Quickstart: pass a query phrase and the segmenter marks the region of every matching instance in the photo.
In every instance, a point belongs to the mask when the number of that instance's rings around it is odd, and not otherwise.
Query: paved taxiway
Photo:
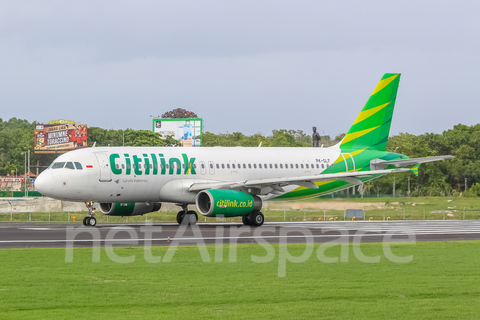
[[[450,221],[386,221],[296,222],[270,222],[259,228],[250,228],[237,223],[199,223],[197,228],[186,227],[182,228],[176,224],[170,223],[157,223],[147,226],[143,224],[100,224],[95,227],[85,227],[79,224],[14,223],[0,223],[0,248],[61,247],[73,242],[75,247],[98,245],[103,245],[106,241],[116,245],[143,245],[147,242],[152,245],[169,245],[175,240],[179,240],[181,244],[189,245],[203,242],[207,244],[258,243],[257,235],[261,230],[263,239],[271,243],[277,243],[281,241],[292,243],[305,243],[307,238],[319,243],[336,240],[343,242],[350,241],[375,242],[408,240],[408,234],[417,241],[480,240],[480,220],[452,220]],[[386,237],[387,234],[393,235],[391,239]],[[93,235],[99,242],[93,242]]]

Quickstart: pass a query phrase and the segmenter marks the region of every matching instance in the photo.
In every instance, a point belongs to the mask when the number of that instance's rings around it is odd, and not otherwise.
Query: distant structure
[[[319,133],[316,130],[318,129],[315,127],[313,127],[312,142],[312,146],[315,147],[319,147],[319,142],[321,138]]]

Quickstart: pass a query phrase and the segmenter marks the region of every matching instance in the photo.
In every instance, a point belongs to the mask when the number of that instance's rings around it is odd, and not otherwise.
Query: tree
[[[174,110],[166,112],[163,115],[162,113],[162,118],[198,118],[198,115],[195,113],[191,111],[188,111],[184,109],[180,108],[179,108],[174,109]]]

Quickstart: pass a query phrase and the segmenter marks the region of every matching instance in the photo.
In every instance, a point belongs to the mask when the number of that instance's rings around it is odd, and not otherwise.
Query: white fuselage
[[[133,201],[138,202],[158,202],[195,203],[195,193],[187,191],[193,183],[210,182],[233,182],[257,179],[310,176],[320,174],[340,156],[341,152],[338,147],[324,148],[283,148],[209,147],[193,148],[165,147],[97,147],[72,151],[58,157],[50,167],[39,175],[36,181],[36,187],[42,194],[56,199],[72,201],[119,202]],[[277,192],[262,196],[265,200],[277,197],[282,194]],[[291,185],[284,188],[287,193],[299,186]],[[60,166],[63,161],[65,166]]]

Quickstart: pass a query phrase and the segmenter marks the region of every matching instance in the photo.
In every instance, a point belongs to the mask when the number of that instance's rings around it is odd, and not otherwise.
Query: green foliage
[[[465,178],[467,178],[467,187],[480,182],[480,124],[469,126],[459,124],[450,129],[445,131],[441,134],[427,133],[417,136],[406,133],[402,133],[389,139],[387,146],[387,151],[393,151],[398,147],[397,152],[413,157],[422,157],[442,155],[453,155],[457,158],[453,160],[422,164],[419,169],[419,176],[417,177],[410,173],[406,174],[399,174],[395,176],[396,184],[396,190],[404,192],[408,189],[408,177],[410,177],[411,191],[411,196],[445,195],[458,195],[462,192],[468,196],[476,196],[476,192],[464,193]],[[374,188],[378,187],[381,193],[392,193],[393,175],[388,175],[372,182]]]

